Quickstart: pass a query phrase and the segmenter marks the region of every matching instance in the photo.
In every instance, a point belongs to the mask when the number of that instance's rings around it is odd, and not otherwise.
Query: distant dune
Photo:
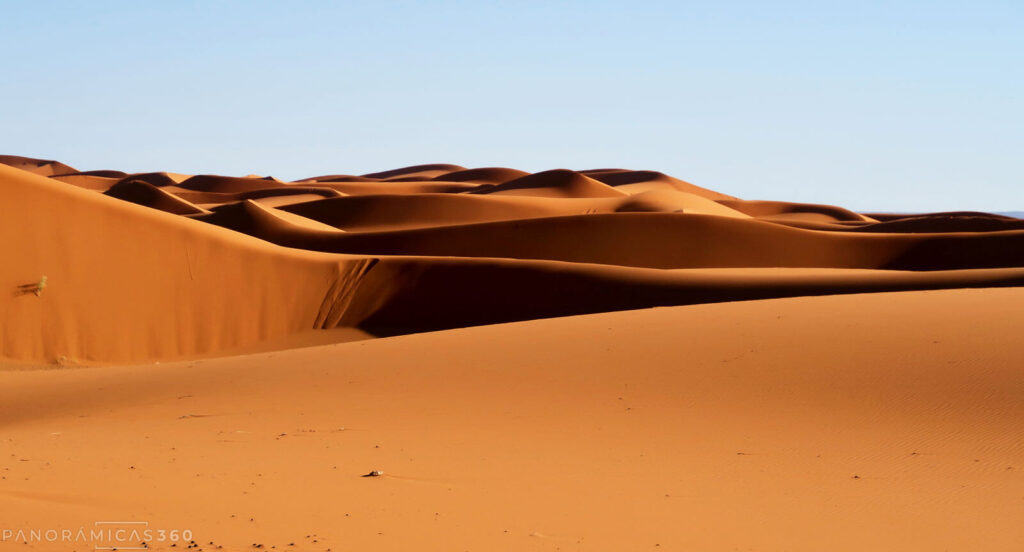
[[[67,364],[164,360],[281,343],[314,330],[345,328],[386,336],[541,318],[650,307],[793,296],[924,289],[1016,286],[1024,282],[1024,222],[1004,216],[975,213],[896,215],[860,214],[835,206],[737,199],[658,172],[619,169],[553,170],[532,174],[507,167],[468,168],[449,164],[420,165],[362,175],[335,174],[287,182],[256,176],[181,175],[158,172],[131,174],[115,170],[78,171],[57,161],[2,156],[0,198],[11,208],[0,224],[9,259],[0,270],[0,279],[11,292],[0,298],[5,324],[0,356],[16,361]],[[37,296],[32,287],[45,276],[47,285]]]

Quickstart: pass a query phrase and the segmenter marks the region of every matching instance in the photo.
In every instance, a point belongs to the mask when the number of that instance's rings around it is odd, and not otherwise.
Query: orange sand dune
[[[277,182],[271,179],[256,177],[230,177],[211,175],[195,175],[177,184],[177,188],[193,191],[202,192],[231,193],[246,192],[268,188],[268,184]]]
[[[657,172],[608,169],[576,172],[562,169],[533,174],[502,168],[467,169],[456,165],[423,165],[365,175],[355,180],[282,182],[269,177],[190,176],[156,172],[127,175],[118,171],[62,171],[51,179],[13,167],[0,167],[0,198],[17,208],[0,223],[1,236],[16,262],[4,264],[0,277],[11,292],[0,299],[4,325],[0,356],[19,361],[68,364],[181,358],[280,342],[316,329],[351,328],[386,335],[647,307],[794,296],[922,289],[1017,286],[1024,268],[1024,232],[1000,217],[934,215],[888,218],[881,222],[837,207],[735,200]],[[64,166],[50,161],[5,157],[12,164],[34,170]]]
[[[577,198],[600,197],[621,197],[626,194],[599,181],[566,169],[558,169],[525,176],[498,184],[480,187],[470,193],[520,195],[539,197],[566,197]]]
[[[500,184],[529,175],[527,172],[509,168],[491,167],[448,172],[440,175],[434,178],[436,180],[442,180],[450,182],[470,182]]]
[[[610,198],[542,198],[495,194],[422,194],[400,195],[393,194],[353,196],[301,203],[282,208],[291,212],[320,221],[345,230],[382,230],[446,226],[471,223],[583,214],[648,211],[672,211],[718,215],[741,218],[746,216],[707,199],[676,191],[656,191],[638,194],[634,196]]]
[[[1024,220],[981,213],[976,214],[963,214],[910,216],[894,220],[885,221],[861,227],[850,229],[856,231],[911,233],[971,232],[987,232],[1024,229]]]
[[[581,171],[581,173],[592,178],[631,193],[661,189],[673,189],[689,193],[713,200],[731,200],[736,198],[727,195],[700,187],[655,171],[634,171],[619,169],[605,169],[601,170]]]
[[[425,334],[276,353],[174,364],[0,373],[0,423],[5,431],[0,513],[6,528],[89,527],[96,521],[146,521],[154,528],[189,529],[202,550],[405,550],[786,550],[1013,551],[1024,541],[1024,404],[1019,342],[1024,290],[1010,289],[899,293],[757,301],[603,314]],[[4,543],[12,550],[72,550],[70,545]],[[165,541],[148,543],[151,550],[176,550]]]
[[[454,193],[466,192],[476,189],[477,184],[470,183],[432,181],[417,179],[405,181],[340,181],[316,182],[316,186],[333,189],[346,195],[375,195],[383,193],[392,194]]]
[[[253,343],[312,328],[325,296],[336,278],[354,265],[351,260],[297,250],[287,250],[182,217],[94,193],[0,165],[0,202],[19,206],[0,218],[0,232],[9,258],[17,261],[0,264],[0,281],[8,291],[0,297],[0,318],[3,322],[2,357],[41,362],[73,363],[77,361],[172,357]],[[44,275],[48,281],[38,298],[31,292]]]
[[[302,179],[295,181],[300,183],[313,182],[323,183],[324,182],[378,182],[379,179],[368,177],[349,175],[333,174],[335,175],[325,175]]]
[[[83,175],[73,173],[65,175],[58,175],[51,178],[57,181],[73,185],[84,189],[98,191],[102,192],[107,190],[122,180],[122,178],[101,176]]]
[[[424,164],[383,171],[374,173],[369,173],[361,176],[370,178],[379,179],[408,178],[413,177],[427,179],[442,174],[465,170],[465,168],[458,165],[446,164]]]
[[[1024,266],[1024,231],[995,232],[983,234],[873,235],[811,231],[756,221],[717,216],[658,213],[625,213],[554,217],[353,234],[315,232],[290,225],[254,203],[234,205],[197,219],[253,235],[280,245],[333,253],[537,259],[655,268],[774,267],[871,268],[902,270],[943,270]]]
[[[11,155],[0,155],[0,164],[9,166],[44,176],[52,176],[58,174],[64,174],[77,172],[74,168],[57,161],[30,158]]]
[[[819,222],[874,222],[874,219],[865,216],[839,207],[824,205],[794,203],[775,201],[752,201],[721,199],[719,203],[748,215],[761,218],[769,218],[773,220],[789,220]]]
[[[266,200],[270,198],[288,199],[293,198],[299,198],[305,201],[310,201],[325,198],[343,197],[342,193],[330,188],[326,188],[318,186],[307,186],[296,185],[290,186],[255,187],[246,191],[230,192],[218,192],[196,191],[178,188],[175,185],[166,189],[177,196],[192,202],[214,205],[243,201],[247,199],[258,200]]]
[[[173,194],[165,190],[155,186],[143,180],[123,179],[104,191],[104,195],[175,214],[186,215],[203,214],[208,212],[191,203],[184,198]]]
[[[82,176],[91,176],[107,178],[117,178],[119,179],[128,176],[128,173],[116,170],[96,170],[92,171],[74,171],[67,173],[54,174],[48,176],[55,177]]]
[[[943,218],[946,217],[959,217],[963,216],[972,217],[976,216],[1001,219],[1006,220],[1020,220],[1013,217],[999,214],[973,211],[952,211],[950,212],[944,212],[920,214],[879,213],[864,213],[865,216],[884,222],[910,218],[933,217]]]
[[[181,182],[185,181],[189,177],[185,175],[175,175],[170,173],[162,172],[154,172],[152,173],[139,173],[130,175],[129,179],[143,181],[158,187],[170,186],[175,187]],[[177,176],[180,178],[175,178]]]
[[[980,213],[865,215],[834,206],[738,199],[653,171],[560,169],[532,174],[510,168],[421,165],[357,176],[341,173],[288,182],[268,177],[79,171],[55,161],[5,156],[0,157],[0,242],[6,247],[0,278],[0,417],[0,547],[4,550],[487,550],[782,550],[1017,551],[1024,545],[1024,376],[1019,334],[1024,320],[1024,228],[1014,219]],[[188,532],[188,539],[91,537],[68,543],[45,535],[111,525]]]

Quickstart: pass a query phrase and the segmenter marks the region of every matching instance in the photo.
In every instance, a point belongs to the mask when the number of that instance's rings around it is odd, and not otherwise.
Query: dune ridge
[[[1024,273],[1024,229],[1016,219],[980,213],[865,215],[834,206],[737,199],[658,172],[617,169],[526,171],[500,167],[469,168],[450,164],[419,165],[361,175],[332,174],[287,182],[264,176],[183,175],[160,172],[130,174],[114,170],[79,171],[56,161],[0,156],[0,200],[18,207],[0,222],[0,236],[15,260],[0,268],[0,280],[11,292],[0,299],[5,331],[0,344],[0,357],[18,361],[57,364],[120,362],[181,358],[285,340],[318,329],[350,328],[380,336],[639,308],[799,296],[935,289],[1021,286]],[[35,290],[45,275],[45,289]]]
[[[863,214],[834,206],[734,198],[655,171],[557,169],[533,174],[509,168],[430,164],[360,175],[330,174],[288,182],[269,177],[78,171],[57,161],[0,156],[0,240],[5,246],[0,299],[0,548],[51,551],[127,548],[159,551],[522,550],[780,550],[1017,551],[1024,540],[1024,378],[1019,334],[1024,321],[1024,229],[1018,219],[982,213]],[[122,520],[158,529],[188,529],[190,542],[48,542],[4,532],[92,527],[100,520]]]

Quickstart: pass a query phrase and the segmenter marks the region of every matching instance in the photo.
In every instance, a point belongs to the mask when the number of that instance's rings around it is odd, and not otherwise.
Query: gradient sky
[[[621,167],[659,170],[709,188],[746,198],[831,203],[862,210],[1024,210],[1024,1],[878,2],[866,1],[480,2],[10,2],[0,0],[0,49],[5,55],[0,80],[0,153],[57,159],[81,169],[270,175],[291,179],[327,173],[360,173],[428,162],[527,169]]]

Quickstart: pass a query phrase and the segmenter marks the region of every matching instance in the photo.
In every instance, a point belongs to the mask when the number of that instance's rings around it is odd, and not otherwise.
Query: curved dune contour
[[[617,169],[526,171],[500,167],[469,168],[450,164],[419,165],[361,175],[332,174],[285,182],[272,177],[127,173],[115,170],[79,171],[55,161],[3,155],[0,160],[0,200],[16,208],[0,220],[0,234],[14,261],[0,267],[0,280],[11,291],[0,298],[4,327],[0,357],[19,361],[70,364],[172,359],[308,341],[309,332],[346,329],[382,336],[542,318],[651,307],[796,296],[952,288],[1020,286],[1024,281],[1024,227],[1010,218],[974,213],[867,216],[834,206],[737,199],[658,172]]]
[[[617,169],[526,171],[432,163],[361,175],[330,174],[288,182],[269,177],[79,171],[55,161],[0,156],[0,239],[5,247],[0,296],[0,546],[3,550],[310,551],[369,550],[577,550],[1012,551],[1024,544],[1024,373],[1019,342],[1024,312],[1024,227],[1018,219],[982,213],[864,214],[834,206],[734,198],[658,172]],[[96,527],[152,529],[146,537],[47,537]]]

